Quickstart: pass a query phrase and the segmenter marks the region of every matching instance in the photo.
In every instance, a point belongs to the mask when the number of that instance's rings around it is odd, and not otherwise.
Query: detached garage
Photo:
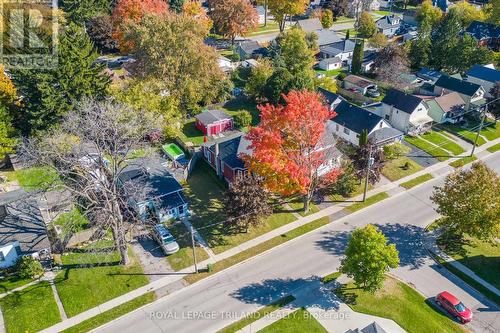
[[[196,126],[200,131],[209,136],[216,135],[225,131],[232,130],[234,126],[233,122],[233,118],[223,111],[221,110],[207,110],[197,115],[196,116]]]

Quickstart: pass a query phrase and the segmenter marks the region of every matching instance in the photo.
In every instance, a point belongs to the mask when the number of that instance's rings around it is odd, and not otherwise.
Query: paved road
[[[334,222],[314,232],[285,244],[251,260],[159,300],[108,325],[97,330],[99,332],[139,332],[143,333],[156,332],[214,332],[233,322],[237,314],[251,313],[263,305],[298,288],[306,287],[319,277],[337,269],[349,235],[354,228],[370,223],[377,224],[397,246],[401,256],[401,265],[391,273],[412,284],[426,296],[431,297],[445,289],[455,294],[474,310],[475,319],[468,327],[475,332],[500,332],[500,314],[499,309],[490,304],[461,282],[456,280],[449,274],[441,269],[429,258],[420,241],[425,226],[437,218],[429,197],[433,187],[442,183],[442,179],[436,179],[363,210]],[[499,173],[500,171],[500,152],[484,160]]]

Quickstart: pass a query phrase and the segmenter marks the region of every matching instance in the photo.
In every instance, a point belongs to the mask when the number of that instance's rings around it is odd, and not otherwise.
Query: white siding
[[[491,94],[489,93],[493,87],[494,87],[495,83],[483,80],[475,77],[469,76],[467,79],[468,82],[471,82],[482,86],[485,92],[484,95],[487,97],[491,97]]]
[[[393,127],[401,131],[406,133],[408,131],[410,115],[409,114],[398,109],[392,106],[382,103],[381,112],[380,116],[389,123]]]
[[[17,241],[2,246],[1,248],[0,246],[0,252],[1,252],[3,256],[3,260],[0,260],[0,268],[5,268],[13,266],[15,264],[19,257],[18,253],[17,255],[16,247],[20,245]]]

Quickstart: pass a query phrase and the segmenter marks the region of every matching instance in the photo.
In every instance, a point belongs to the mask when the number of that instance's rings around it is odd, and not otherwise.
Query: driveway
[[[411,149],[412,150],[408,153],[408,157],[415,162],[421,166],[425,168],[440,162],[439,161],[439,160],[435,158],[431,155],[428,153],[405,141],[403,141],[403,144]]]
[[[435,264],[426,251],[421,238],[425,227],[438,217],[429,198],[434,186],[443,184],[443,178],[437,178],[358,212],[332,222],[328,225],[302,237],[297,238],[268,252],[174,293],[96,330],[98,332],[177,332],[216,332],[231,323],[276,299],[308,285],[322,276],[337,270],[340,264],[340,260],[352,230],[370,223],[377,225],[397,247],[400,252],[400,267],[392,271],[394,275],[413,285],[425,296],[431,298],[444,289],[455,294],[473,309],[475,319],[466,326],[475,332],[500,332],[500,315],[499,308],[484,299],[469,287]],[[497,172],[500,172],[500,152],[484,160]]]

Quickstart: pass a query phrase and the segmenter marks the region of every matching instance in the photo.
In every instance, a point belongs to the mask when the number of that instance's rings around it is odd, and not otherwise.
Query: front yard
[[[414,146],[429,154],[434,157],[440,161],[445,161],[449,159],[449,157],[450,153],[442,149],[419,137],[415,137],[405,136],[404,140]]]
[[[33,281],[32,279],[23,279],[16,275],[10,275],[12,276],[5,277],[1,279],[0,280],[0,293],[4,293],[11,290],[15,289]]]
[[[248,232],[242,232],[238,230],[233,231],[222,224],[218,224],[205,228],[202,227],[226,220],[222,208],[222,201],[224,190],[224,184],[217,178],[214,172],[206,162],[200,161],[192,174],[187,181],[185,192],[190,204],[190,209],[193,213],[191,221],[193,225],[200,233],[204,238],[214,253],[220,253],[251,239],[296,220],[294,216],[290,211],[284,210],[280,207],[276,207],[274,214],[269,217],[260,225],[256,227],[250,227]]]
[[[414,161],[409,158],[405,156],[402,156],[395,159],[388,160],[382,170],[382,174],[391,181],[395,181],[422,170],[422,166],[421,166]]]
[[[118,252],[107,248],[87,248],[80,249],[80,252],[73,252],[62,256],[63,269],[56,277],[55,282],[57,290],[66,313],[70,317],[124,294],[148,283],[149,282],[136,258],[131,250],[129,250],[129,255],[132,262],[129,266],[124,266],[119,264],[120,257]]]
[[[354,284],[350,283],[336,291],[336,294],[343,299],[355,311],[367,314],[388,318],[393,320],[409,333],[449,332],[464,333],[468,331],[461,327],[433,305],[420,294],[409,286],[391,277],[387,277],[382,288],[374,293],[365,292],[357,288]]]
[[[167,226],[169,230],[176,239],[177,243],[179,244],[180,250],[173,254],[167,256],[167,259],[170,265],[173,270],[178,271],[190,266],[194,264],[193,252],[192,248],[191,235],[182,222],[178,222],[177,224]],[[208,258],[208,255],[204,249],[198,245],[195,248],[196,253],[197,261],[200,262]]]
[[[16,333],[35,332],[51,326],[57,323],[61,320],[58,308],[49,283],[44,281],[31,286],[0,299],[0,304],[5,324],[6,331],[9,333]]]

